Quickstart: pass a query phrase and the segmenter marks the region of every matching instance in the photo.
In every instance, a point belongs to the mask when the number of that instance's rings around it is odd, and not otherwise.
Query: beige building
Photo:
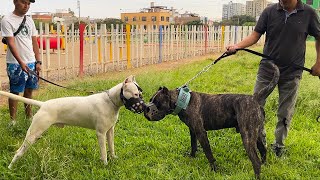
[[[150,8],[145,8],[139,12],[129,13],[121,13],[121,20],[127,24],[134,25],[144,25],[145,27],[150,25],[157,26],[163,25],[165,26],[170,24],[171,16],[170,10],[169,8],[168,10],[166,6],[156,6],[155,7],[154,2],[152,2]]]
[[[246,1],[246,15],[253,17],[255,17],[256,12],[255,9],[254,1]]]
[[[186,12],[182,14],[181,14],[178,16],[174,17],[174,23],[176,24],[183,25],[189,22],[195,21],[199,21],[201,20],[199,15],[194,13]]]
[[[51,23],[53,19],[53,15],[51,13],[47,12],[36,12],[32,13],[32,19],[40,22],[47,23]]]
[[[171,24],[183,24],[187,23],[191,21],[196,21],[200,20],[200,16],[194,13],[186,12],[183,14],[179,14],[172,6],[169,10],[166,6],[155,6],[154,2],[151,2],[151,6],[149,8],[145,8],[140,11],[141,12],[127,13],[121,13],[121,20],[127,24],[134,25],[143,25],[145,28],[150,25],[155,27],[160,25],[167,26]]]
[[[134,25],[158,25],[156,26],[163,25],[169,25],[170,23],[170,16],[169,12],[141,12],[137,13],[121,13],[121,20],[127,24]]]
[[[252,1],[246,1],[246,15],[257,18],[260,16],[263,11],[267,6],[270,3],[265,0],[254,0]]]
[[[234,16],[236,16],[245,15],[246,13],[246,5],[239,3],[233,3],[231,0],[228,4],[224,4],[223,6],[222,19],[229,19]]]

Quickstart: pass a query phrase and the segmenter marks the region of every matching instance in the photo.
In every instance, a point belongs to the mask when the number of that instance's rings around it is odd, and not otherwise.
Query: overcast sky
[[[119,18],[121,12],[134,12],[138,11],[142,8],[150,7],[150,0],[80,0],[80,13],[81,17],[104,18],[108,17],[112,17]],[[181,13],[187,11],[199,14],[200,16],[204,16],[210,19],[214,19],[221,18],[222,14],[222,5],[227,3],[231,0],[154,0],[155,5],[167,6],[169,8],[173,7]],[[36,3],[32,4],[29,12],[54,12],[58,9],[67,9],[69,8],[74,11],[78,17],[79,11],[77,8],[77,0],[36,0]],[[7,14],[13,10],[13,0],[1,0],[0,10],[0,14]],[[245,4],[245,0],[233,0],[234,3],[241,3]],[[277,0],[272,0],[270,1],[277,2]]]

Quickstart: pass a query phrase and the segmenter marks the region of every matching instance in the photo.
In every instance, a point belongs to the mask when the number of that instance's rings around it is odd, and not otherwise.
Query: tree
[[[110,30],[111,28],[112,23],[113,25],[120,24],[118,25],[125,24],[121,19],[111,18],[107,18],[98,23],[98,27],[99,29],[101,24],[106,24],[107,28],[107,30]]]
[[[191,21],[184,24],[187,25],[189,26],[190,25],[203,25],[202,21],[198,20],[194,20],[196,21]]]
[[[73,17],[75,13],[74,14],[74,10],[73,12],[70,8],[68,8],[68,12],[71,14],[72,14]]]
[[[245,15],[240,15],[242,16],[234,16],[227,20],[223,20],[220,25],[229,25],[227,26],[231,25],[242,26],[249,23],[250,24],[255,24],[256,21],[254,17],[249,16]]]

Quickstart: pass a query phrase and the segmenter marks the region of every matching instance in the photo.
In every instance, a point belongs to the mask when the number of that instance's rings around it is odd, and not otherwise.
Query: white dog
[[[39,106],[40,108],[34,116],[23,143],[16,153],[8,168],[11,169],[14,163],[24,154],[31,144],[33,144],[52,124],[61,125],[65,125],[78,126],[96,130],[97,137],[100,148],[101,160],[107,165],[106,138],[107,140],[110,153],[112,158],[115,158],[114,143],[114,128],[118,118],[119,110],[122,105],[126,105],[126,108],[138,113],[142,112],[143,110],[144,103],[141,97],[141,88],[136,84],[134,76],[129,76],[125,81],[104,92],[84,97],[68,97],[53,99],[43,102],[26,98],[6,92],[0,90],[0,94],[19,101],[29,104]]]

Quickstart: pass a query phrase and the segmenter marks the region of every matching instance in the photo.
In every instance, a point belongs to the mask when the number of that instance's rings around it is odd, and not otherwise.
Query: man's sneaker
[[[279,147],[273,144],[271,145],[272,147],[272,149],[274,153],[275,153],[277,157],[281,157],[284,153],[285,152],[285,148],[283,147]]]

